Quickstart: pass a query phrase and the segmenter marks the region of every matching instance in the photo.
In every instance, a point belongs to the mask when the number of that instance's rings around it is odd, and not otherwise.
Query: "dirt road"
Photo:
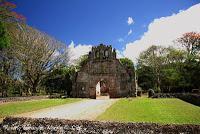
[[[15,116],[22,117],[41,118],[46,118],[44,117],[51,118],[70,119],[74,119],[78,120],[80,119],[95,120],[97,116],[98,116],[104,112],[109,107],[118,100],[116,99],[96,99],[98,100],[92,99],[88,99],[82,101],[69,104],[62,105],[44,109],[27,113],[21,114]]]

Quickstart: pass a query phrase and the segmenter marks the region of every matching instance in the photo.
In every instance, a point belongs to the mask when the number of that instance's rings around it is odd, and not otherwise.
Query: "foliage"
[[[22,96],[22,92],[24,92],[28,95],[32,95],[37,94],[40,92],[44,92],[45,87],[40,87],[44,79],[51,71],[56,69],[63,65],[67,65],[69,57],[68,54],[68,50],[66,46],[60,42],[49,36],[39,31],[24,24],[21,24],[21,27],[14,23],[11,24],[9,24],[7,28],[10,39],[11,47],[2,49],[0,56],[0,64],[1,70],[2,75],[0,77],[0,81],[2,85],[0,88],[1,95],[5,97],[6,96],[18,93]],[[15,84],[15,79],[20,80],[21,90],[13,88],[17,86],[16,83]],[[15,92],[14,90],[19,90]]]
[[[178,44],[179,43],[186,49],[188,56],[197,54],[198,52],[199,54],[200,48],[200,33],[193,32],[190,32],[183,34],[183,36],[177,39]]]
[[[150,47],[145,51],[140,54],[138,61],[138,67],[142,67],[146,66],[150,67],[153,73],[153,79],[155,84],[154,85],[155,91],[156,89],[159,93],[161,89],[160,87],[161,85],[161,70],[163,66],[165,63],[165,57],[164,57],[166,54],[166,49],[160,46],[154,46],[154,45]]]
[[[153,89],[149,89],[148,92],[148,97],[152,97],[155,93]]]
[[[130,78],[129,80],[130,82],[135,79],[135,71],[134,64],[130,59],[126,58],[120,58],[119,60],[122,65],[126,67],[128,73]]]
[[[199,69],[200,71],[200,53],[199,49],[200,39],[199,33],[190,32],[185,34],[180,38],[178,38],[175,42],[181,44],[186,49],[176,49],[172,47],[164,48],[166,47],[157,46],[153,46],[149,47],[146,51],[142,52],[138,60],[137,72],[138,76],[138,82],[139,86],[143,88],[145,90],[149,90],[147,89],[152,88],[156,91],[160,89],[163,92],[191,92],[192,89],[196,88],[200,88],[200,85],[198,81],[200,80],[199,73],[200,75]]]
[[[191,104],[185,102],[178,99],[171,99],[173,98],[167,99],[157,99],[139,98],[138,98],[130,100],[131,99],[121,99],[114,104],[110,107],[101,115],[96,119],[101,120],[117,121],[130,122],[149,122],[167,124],[173,123],[178,124],[200,124],[200,108]]]
[[[14,54],[13,53],[14,49],[12,48],[13,46],[12,41],[11,43],[12,38],[9,33],[9,29],[14,26],[15,26],[19,27],[22,22],[24,23],[25,22],[25,18],[21,15],[13,11],[14,8],[16,8],[16,5],[10,2],[8,2],[5,0],[0,0],[0,75],[0,81],[1,85],[0,88],[0,92],[2,97],[11,96],[15,95],[18,91],[19,94],[20,92],[18,88],[17,89],[14,87],[18,87],[19,83],[16,80],[19,74],[20,63],[17,60]]]
[[[75,67],[71,66],[69,67],[61,67],[54,70],[45,78],[45,80],[44,84],[47,89],[47,93],[51,94],[53,93],[57,93],[64,94],[70,96],[70,93],[72,89],[72,82],[74,77],[75,71]]]
[[[40,32],[39,31],[28,26],[24,25],[22,30],[18,28],[13,28],[9,31],[12,38],[13,50],[14,55],[21,64],[23,73],[22,76],[23,81],[24,79],[24,84],[31,90],[31,94],[35,94],[45,76],[55,68],[63,64],[67,64],[68,60],[68,52],[66,46],[45,34]]]
[[[200,78],[200,62],[195,60],[187,60],[182,66],[181,70],[181,74],[183,77],[184,83],[181,85],[185,85],[184,89],[185,87],[185,91],[186,90],[191,92],[191,90],[196,88],[200,88],[200,82],[199,84]]]
[[[128,68],[129,69],[135,68],[134,67],[134,63],[132,62],[133,61],[127,58],[120,58],[119,60],[121,64]]]
[[[154,72],[153,74],[153,69],[151,67],[147,66],[141,66],[139,67],[138,67],[136,71],[138,76],[138,84],[143,90],[147,91],[149,89],[154,87],[155,77]]]
[[[4,21],[9,22],[23,22],[25,21],[25,17],[22,15],[13,11],[14,8],[15,10],[16,6],[14,3],[9,2],[6,0],[0,0],[0,20],[6,22]]]
[[[9,37],[7,33],[5,24],[2,22],[0,22],[0,50],[4,49],[2,48],[7,48],[9,46],[10,42],[10,41]]]
[[[81,66],[82,67],[88,62],[89,58],[87,54],[82,56],[76,61],[76,66],[77,70],[80,70]]]

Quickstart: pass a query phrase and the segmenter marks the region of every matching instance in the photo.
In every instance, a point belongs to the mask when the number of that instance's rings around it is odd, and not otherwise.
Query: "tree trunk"
[[[158,92],[162,92],[160,86],[160,82],[161,84],[160,79],[159,75],[157,75],[157,76],[157,88]]]

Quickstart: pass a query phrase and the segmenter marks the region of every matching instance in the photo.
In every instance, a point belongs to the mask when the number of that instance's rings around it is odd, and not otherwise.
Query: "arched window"
[[[99,58],[99,51],[96,51],[96,58]]]
[[[108,51],[107,49],[105,52],[106,53],[104,53],[106,58],[109,56]]]

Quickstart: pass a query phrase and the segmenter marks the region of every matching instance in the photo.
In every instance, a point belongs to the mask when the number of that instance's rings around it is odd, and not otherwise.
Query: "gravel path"
[[[70,119],[74,119],[78,120],[80,119],[95,120],[97,116],[98,116],[104,112],[109,107],[115,102],[118,100],[116,99],[101,99],[97,100],[93,99],[87,99],[89,100],[84,100],[82,101],[69,104],[62,105],[44,109],[27,113],[16,115],[18,117],[22,117],[41,118],[46,118],[44,117],[51,118]]]

